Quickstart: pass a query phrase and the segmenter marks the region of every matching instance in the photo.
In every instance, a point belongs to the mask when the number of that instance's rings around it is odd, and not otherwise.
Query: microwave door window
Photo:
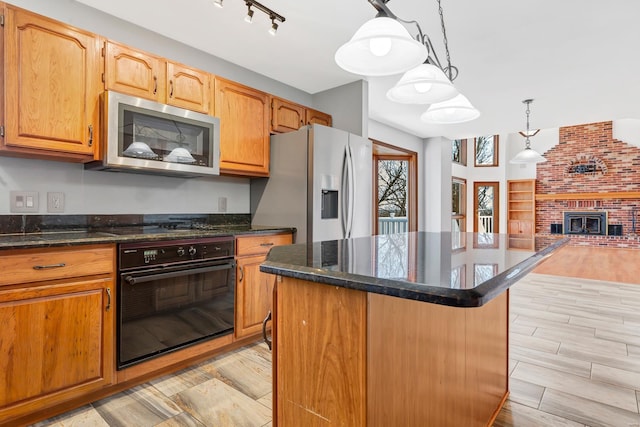
[[[119,146],[120,154],[126,157],[130,157],[176,163],[191,164],[203,166],[210,166],[212,162],[212,154],[209,147],[210,135],[213,129],[203,125],[187,123],[184,119],[174,120],[165,116],[161,117],[125,109],[123,113],[123,125],[120,130]]]

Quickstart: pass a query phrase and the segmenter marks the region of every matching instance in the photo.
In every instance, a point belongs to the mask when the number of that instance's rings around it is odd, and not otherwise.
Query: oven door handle
[[[132,285],[158,280],[183,276],[186,274],[195,274],[204,273],[227,269],[232,269],[235,265],[232,263],[226,263],[217,265],[197,268],[185,269],[181,269],[177,271],[166,272],[139,276],[127,275],[123,276],[123,279],[127,284]]]

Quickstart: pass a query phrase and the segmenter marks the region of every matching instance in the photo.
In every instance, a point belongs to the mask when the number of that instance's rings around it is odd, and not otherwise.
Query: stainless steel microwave
[[[111,91],[104,91],[102,105],[101,160],[85,164],[86,169],[92,169],[193,177],[219,174],[219,118],[160,103]]]

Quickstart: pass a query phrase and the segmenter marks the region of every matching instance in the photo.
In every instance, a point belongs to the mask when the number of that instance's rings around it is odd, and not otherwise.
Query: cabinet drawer
[[[288,233],[287,234],[265,235],[261,235],[242,237],[236,237],[236,255],[240,256],[258,254],[265,254],[274,246],[283,245],[292,243],[292,235]]]
[[[91,275],[111,273],[115,270],[114,248],[110,246],[93,246],[78,248],[63,248],[44,250],[39,249],[33,250],[23,250],[0,253],[0,270],[2,274],[0,278],[0,285],[6,285],[26,283]]]

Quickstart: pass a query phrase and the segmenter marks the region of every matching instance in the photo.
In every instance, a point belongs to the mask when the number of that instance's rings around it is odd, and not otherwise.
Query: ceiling
[[[386,100],[385,93],[401,75],[369,80],[369,118],[421,137],[439,136],[462,138],[485,134],[517,132],[525,127],[525,107],[521,101],[529,97],[535,100],[531,107],[531,128],[547,128],[625,118],[640,118],[640,48],[639,2],[629,0],[609,2],[598,0],[543,0],[533,1],[493,0],[442,0],[452,63],[460,69],[455,85],[481,112],[480,118],[468,123],[453,125],[430,125],[420,122],[419,116],[428,106],[395,104]],[[82,3],[136,24],[312,94],[357,80],[362,77],[345,72],[333,60],[336,49],[349,39],[362,23],[374,17],[375,9],[365,0],[259,0],[265,5],[286,18],[274,38],[268,34],[270,22],[263,13],[256,11],[252,25],[243,21],[248,9],[243,0],[224,0],[224,8],[215,7],[212,0],[76,0]],[[386,5],[399,17],[406,20],[416,20],[431,38],[440,59],[445,59],[436,0],[392,0]]]

